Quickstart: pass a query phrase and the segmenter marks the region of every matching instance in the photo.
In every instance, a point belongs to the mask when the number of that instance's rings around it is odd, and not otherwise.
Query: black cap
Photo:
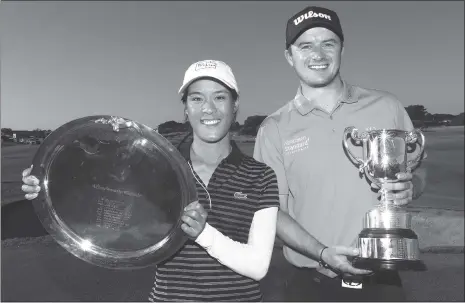
[[[307,30],[313,28],[317,27],[321,27],[326,28],[332,31],[338,36],[343,43],[344,38],[342,29],[338,15],[333,11],[322,7],[310,6],[297,13],[293,17],[288,20],[286,30],[286,50],[293,43],[296,41],[299,36]]]

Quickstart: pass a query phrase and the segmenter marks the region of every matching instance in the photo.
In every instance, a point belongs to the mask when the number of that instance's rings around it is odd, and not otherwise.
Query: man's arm
[[[278,213],[277,226],[276,232],[278,236],[285,244],[287,246],[303,255],[304,255],[313,259],[319,261],[319,257],[321,252],[325,247],[324,245],[302,228],[303,227],[285,211],[280,209]]]

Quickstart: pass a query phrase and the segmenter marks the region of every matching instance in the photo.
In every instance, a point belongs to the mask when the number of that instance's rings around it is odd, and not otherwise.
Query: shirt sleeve
[[[263,174],[259,186],[261,188],[261,192],[259,202],[258,209],[265,209],[271,207],[280,207],[279,200],[279,192],[277,180],[276,175],[272,168],[268,167]]]
[[[273,169],[276,175],[278,183],[279,195],[286,196],[289,194],[289,189],[286,174],[282,149],[282,143],[277,124],[273,119],[266,118],[260,127],[256,137],[253,157],[258,161],[266,164]]]
[[[269,207],[257,211],[254,215],[249,234],[248,243],[244,244],[233,240],[223,234],[207,223],[203,231],[196,240],[196,243],[205,248],[209,255],[216,259],[222,264],[242,275],[258,281],[262,279],[267,273],[271,259],[275,239],[278,207]]]

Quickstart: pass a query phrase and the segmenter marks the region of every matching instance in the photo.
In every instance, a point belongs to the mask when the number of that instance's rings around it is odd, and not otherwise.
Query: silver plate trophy
[[[363,224],[363,229],[360,233],[358,239],[359,257],[354,258],[353,265],[359,268],[374,270],[426,270],[425,264],[421,261],[417,235],[411,229],[411,215],[402,207],[394,205],[393,201],[386,200],[385,191],[381,189],[380,203],[373,209],[366,213]],[[410,172],[419,165],[424,149],[425,139],[423,133],[417,129],[410,132],[392,129],[370,130],[361,133],[354,127],[347,127],[344,132],[343,143],[348,155],[354,163],[359,166],[360,173],[364,174],[370,181],[380,186],[385,182],[397,180],[396,173]],[[363,145],[363,159],[358,158],[350,151],[348,138],[353,145]],[[412,153],[419,144],[420,150],[413,159],[408,160],[409,149]]]
[[[127,269],[144,267],[157,264],[167,259],[180,249],[187,239],[180,227],[181,223],[181,215],[185,206],[197,199],[196,188],[185,160],[170,142],[150,128],[139,123],[119,117],[107,116],[90,116],[71,121],[51,133],[44,141],[34,157],[32,174],[40,180],[41,192],[33,202],[34,209],[44,227],[60,245],[75,256],[87,262],[101,267],[117,269]]]

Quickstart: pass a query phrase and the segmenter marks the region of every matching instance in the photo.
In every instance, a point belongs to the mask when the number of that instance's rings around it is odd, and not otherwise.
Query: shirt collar
[[[231,140],[230,143],[232,147],[231,153],[225,158],[226,163],[229,163],[238,166],[240,165],[244,157],[244,155],[240,150],[234,140]],[[192,133],[189,135],[180,142],[177,146],[178,150],[188,163],[189,161],[190,163],[190,151],[193,140],[193,136]]]
[[[295,107],[301,115],[306,115],[312,111],[316,108],[315,102],[313,100],[309,100],[302,94],[301,87],[299,87],[296,95],[293,101]],[[337,103],[348,103],[348,104],[357,102],[358,100],[354,95],[354,88],[349,84],[343,81],[343,92],[341,97]]]

